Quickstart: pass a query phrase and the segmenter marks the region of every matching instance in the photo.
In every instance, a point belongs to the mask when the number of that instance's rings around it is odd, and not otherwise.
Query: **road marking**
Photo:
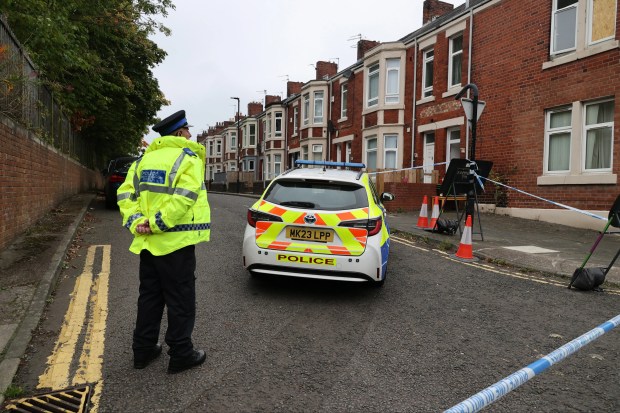
[[[59,336],[52,353],[48,358],[46,371],[39,377],[38,388],[49,388],[53,390],[60,390],[70,386],[96,383],[91,401],[92,405],[91,411],[96,412],[103,385],[102,372],[105,333],[108,310],[108,295],[111,253],[111,245],[92,245],[88,249],[83,271],[77,278]],[[94,278],[93,272],[96,252],[99,247],[102,251],[100,271]],[[80,355],[77,363],[73,364],[75,371],[73,376],[70,380],[73,360],[77,357],[76,349],[83,331],[84,337]]]
[[[404,245],[427,252],[430,250],[418,246],[412,241],[402,238],[396,237],[392,235],[390,239],[397,243]]]
[[[506,270],[498,268],[483,262],[471,263],[455,259],[449,254],[444,251],[436,249],[431,250],[419,247],[413,244],[415,242],[405,239],[391,236],[391,239],[400,244],[413,248],[427,252],[437,252],[444,256],[444,258],[454,262],[474,267],[483,270],[520,279],[566,288],[568,284],[560,281],[532,275],[528,275],[521,273]],[[608,294],[616,295],[620,295],[620,290],[606,288],[604,292]]]

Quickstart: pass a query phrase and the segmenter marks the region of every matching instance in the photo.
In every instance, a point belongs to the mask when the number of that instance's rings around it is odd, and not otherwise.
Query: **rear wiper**
[[[290,206],[306,208],[314,208],[315,204],[311,202],[297,201],[284,201],[286,202],[281,202],[280,205],[285,206]]]

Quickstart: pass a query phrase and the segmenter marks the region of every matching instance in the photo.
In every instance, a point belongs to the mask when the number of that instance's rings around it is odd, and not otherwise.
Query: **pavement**
[[[87,225],[92,202],[104,202],[104,198],[95,192],[76,195],[67,199],[34,225],[0,254],[0,406],[4,400],[4,393],[11,384],[45,308],[48,298],[53,291],[57,278],[63,267],[79,247],[80,225]],[[488,213],[475,215],[471,233],[472,258],[530,271],[536,271],[565,278],[567,286],[574,270],[580,267],[601,233],[597,231]],[[394,237],[409,237],[453,253],[463,244],[468,244],[468,240],[458,231],[453,236],[418,228],[418,211],[388,213],[388,222]],[[610,227],[610,233],[604,234],[585,267],[607,267],[620,248],[620,229]],[[620,261],[610,269],[603,287],[617,290],[620,286]],[[457,220],[455,211],[443,211],[441,218]],[[601,221],[600,232],[605,226],[606,222]]]

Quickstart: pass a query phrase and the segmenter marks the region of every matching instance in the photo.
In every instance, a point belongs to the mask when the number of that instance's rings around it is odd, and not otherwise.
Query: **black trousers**
[[[158,340],[164,307],[167,308],[168,327],[165,336],[165,341],[169,348],[168,353],[171,358],[182,358],[191,355],[193,350],[193,344],[191,338],[194,326],[196,309],[195,284],[195,271],[196,265],[195,246],[191,245],[163,256],[155,256],[146,250],[141,251],[139,275],[140,281],[137,317],[133,338],[133,345],[134,357],[138,358],[148,355]]]

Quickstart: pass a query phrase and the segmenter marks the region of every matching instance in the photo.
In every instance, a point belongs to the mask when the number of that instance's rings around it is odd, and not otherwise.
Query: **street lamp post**
[[[476,135],[477,129],[478,107],[478,89],[476,85],[472,83],[468,83],[455,97],[455,101],[461,99],[468,89],[472,89],[473,95],[473,102],[471,122],[471,135],[472,139],[471,143],[470,162],[470,175],[469,179],[471,187],[467,195],[467,199],[466,212],[468,216],[471,216],[472,224],[472,230],[474,223],[474,214],[475,190],[474,173],[477,168],[475,162]]]
[[[240,174],[240,119],[239,121],[240,113],[240,97],[230,97],[237,101],[236,125],[237,125],[236,149],[237,163],[237,175],[236,190],[238,194],[240,191],[240,178],[239,180]]]

